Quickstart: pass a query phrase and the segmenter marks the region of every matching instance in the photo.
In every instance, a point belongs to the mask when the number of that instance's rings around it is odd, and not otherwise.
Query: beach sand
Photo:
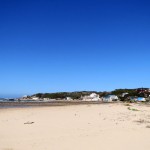
[[[63,106],[47,107],[36,107],[18,108],[0,109],[0,150],[150,150],[150,107],[145,105],[137,104],[129,104],[132,106],[127,106],[122,103],[99,104],[95,105],[90,104],[82,105]]]

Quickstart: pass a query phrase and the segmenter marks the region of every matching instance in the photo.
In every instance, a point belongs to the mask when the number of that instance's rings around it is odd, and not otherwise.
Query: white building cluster
[[[82,97],[81,99],[84,101],[101,101],[101,99],[98,94],[94,93],[91,94],[87,96]]]

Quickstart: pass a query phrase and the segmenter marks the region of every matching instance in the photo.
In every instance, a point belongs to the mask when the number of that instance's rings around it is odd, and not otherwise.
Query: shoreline
[[[91,104],[95,105],[102,104],[107,104],[109,103],[98,101],[52,101],[50,102],[0,102],[0,109],[3,108],[13,108],[24,107],[22,108],[27,107],[42,107],[47,106],[45,107],[59,106],[63,106],[78,105],[86,105]],[[114,101],[113,103],[115,103]]]
[[[147,103],[143,102],[133,102],[135,103],[125,102],[119,101],[114,102],[110,102],[94,101],[58,101],[42,102],[43,101],[39,102],[40,101],[36,102],[37,101],[33,102],[34,101],[25,102],[21,101],[23,102],[0,102],[0,109],[11,108],[19,108],[34,107],[47,107],[66,106],[81,105],[102,105],[115,104],[113,105],[118,104],[122,104],[126,105],[127,104],[132,105],[132,104],[144,106],[150,107],[150,103],[148,101]]]

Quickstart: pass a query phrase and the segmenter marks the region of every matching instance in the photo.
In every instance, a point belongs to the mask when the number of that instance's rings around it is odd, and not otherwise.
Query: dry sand
[[[44,107],[22,108],[0,109],[0,150],[150,150],[150,107],[145,105],[131,104],[133,106],[125,106],[125,104],[118,103],[116,104],[110,104],[88,105],[63,106],[53,107]]]

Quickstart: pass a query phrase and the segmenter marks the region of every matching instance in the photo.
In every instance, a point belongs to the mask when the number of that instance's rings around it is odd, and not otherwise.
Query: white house
[[[98,94],[94,93],[93,93],[88,96],[84,96],[82,99],[85,101],[100,101],[101,100]]]
[[[119,99],[118,96],[114,95],[108,95],[106,96],[105,96],[101,99],[105,102],[110,102],[115,101]]]
[[[74,100],[70,97],[66,97],[66,100],[69,101]]]
[[[51,99],[49,98],[43,98],[44,101],[49,101]]]
[[[34,96],[33,95],[32,100],[39,100],[39,97]]]

